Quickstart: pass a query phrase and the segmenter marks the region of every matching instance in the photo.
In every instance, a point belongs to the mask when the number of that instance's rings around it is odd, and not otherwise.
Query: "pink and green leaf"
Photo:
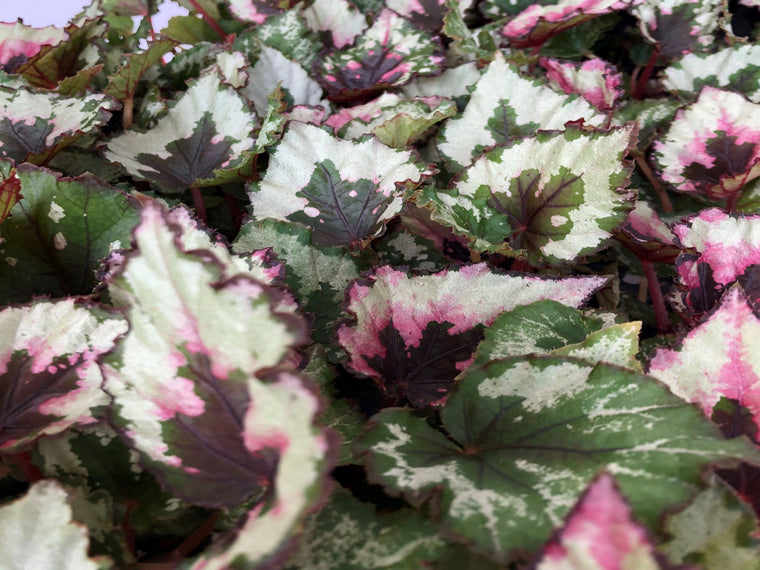
[[[620,241],[640,259],[652,262],[674,263],[676,258],[683,250],[682,245],[676,243],[676,236],[671,227],[663,221],[654,209],[645,200],[638,200],[633,210],[629,213],[626,223],[622,225],[615,237]]]
[[[304,123],[291,123],[280,142],[270,156],[269,166],[263,179],[251,185],[249,194],[255,219],[259,220],[268,218],[299,223],[313,229],[315,243],[322,246],[357,246],[377,235],[382,229],[385,222],[399,213],[403,204],[403,188],[416,186],[433,173],[415,160],[415,152],[404,150],[393,150],[371,137],[359,142],[340,140],[325,130]]]
[[[370,28],[366,30],[353,47],[330,51],[314,65],[314,73],[327,92],[330,99],[336,101],[365,101],[382,91],[409,83],[415,76],[436,75],[443,70],[442,50],[438,39],[428,33],[418,29],[409,21],[399,16],[389,9],[384,9]]]
[[[580,64],[576,62],[562,62],[558,60],[547,58],[541,58],[540,63],[547,71],[547,76],[553,86],[560,87],[566,94],[576,93],[602,112],[612,110],[617,104],[617,100],[625,93],[621,87],[623,80],[622,76],[613,65],[598,58],[587,60]]]
[[[229,9],[235,17],[247,22],[252,22],[256,24],[262,24],[266,22],[268,18],[283,13],[284,10],[291,8],[294,3],[289,0],[229,0]]]
[[[458,374],[471,363],[478,344],[483,338],[483,326],[488,327],[498,315],[517,306],[545,299],[553,299],[568,306],[577,307],[606,282],[605,278],[568,278],[555,280],[539,277],[497,274],[490,271],[485,264],[461,267],[458,271],[444,271],[431,275],[411,276],[389,267],[377,268],[369,283],[357,282],[348,291],[348,310],[356,319],[355,323],[343,324],[337,331],[338,340],[349,356],[348,364],[355,372],[372,377],[391,398],[410,402],[419,407],[443,403]]]
[[[20,22],[11,23],[7,22],[0,22],[0,65],[11,70],[16,68],[30,58],[36,55],[44,45],[56,45],[66,39],[66,33],[63,29],[52,26],[37,28],[27,26]]]
[[[110,296],[118,306],[125,307],[131,330],[105,362],[105,388],[115,399],[111,417],[125,441],[141,453],[143,464],[178,496],[195,504],[233,506],[248,498],[257,498],[271,486],[277,470],[279,449],[274,443],[256,452],[246,447],[244,417],[252,415],[251,398],[261,381],[255,375],[281,363],[293,347],[304,341],[306,325],[292,313],[275,313],[278,296],[274,290],[242,274],[222,282],[222,268],[210,251],[187,253],[177,246],[177,237],[159,206],[147,204],[143,211],[141,223],[135,231],[137,250],[129,254],[116,273],[108,278]],[[229,324],[238,326],[234,335],[229,335]]]
[[[36,301],[29,305],[11,306],[0,312],[0,391],[2,403],[0,418],[0,449],[6,452],[22,449],[40,436],[58,434],[76,425],[97,422],[110,400],[101,387],[103,379],[97,360],[113,348],[118,337],[127,332],[127,322],[119,316],[77,302],[71,299],[58,301]]]
[[[608,473],[602,473],[590,485],[568,517],[562,529],[544,548],[541,559],[536,566],[536,570],[558,570],[570,567],[606,570],[625,568],[655,569],[660,567],[654,551],[654,544],[643,527],[633,520],[630,507],[618,489],[613,476]]]
[[[632,166],[625,157],[635,143],[637,125],[630,123],[624,127],[607,130],[588,130],[568,125],[566,132],[542,132],[536,137],[516,138],[487,152],[477,159],[454,180],[450,190],[427,189],[418,200],[419,205],[425,200],[432,206],[434,219],[449,226],[457,233],[466,237],[475,250],[525,254],[532,265],[569,262],[599,249],[625,219],[633,204],[634,192],[626,190]]]
[[[587,102],[579,97],[560,94],[539,81],[527,79],[520,75],[514,67],[507,63],[502,54],[498,53],[476,85],[469,102],[462,115],[446,122],[439,135],[438,149],[446,160],[452,164],[454,170],[458,170],[468,165],[485,150],[495,145],[502,144],[515,137],[535,134],[538,130],[560,129],[569,121],[584,120],[588,126],[601,126],[607,119]]]
[[[212,185],[237,179],[249,168],[253,158],[254,132],[258,125],[256,115],[249,109],[245,100],[231,87],[223,85],[218,71],[211,71],[193,83],[155,127],[146,132],[128,131],[114,138],[108,143],[105,157],[110,161],[120,163],[125,170],[134,177],[151,181],[167,192],[181,192],[191,187]]]
[[[721,0],[646,0],[634,4],[632,12],[639,20],[639,28],[646,40],[656,45],[660,53],[667,59],[676,59],[690,52],[703,50],[713,43],[723,6]]]
[[[440,526],[448,534],[472,544],[498,562],[505,563],[516,550],[533,552],[548,540],[553,527],[560,526],[599,471],[604,468],[616,477],[622,494],[631,505],[634,517],[652,531],[658,527],[660,512],[695,497],[701,486],[701,473],[710,462],[732,459],[759,460],[760,454],[746,439],[724,440],[715,427],[692,406],[672,395],[664,386],[643,375],[614,366],[565,357],[546,356],[499,360],[467,370],[441,412],[441,429],[436,429],[407,409],[389,408],[372,417],[370,431],[356,444],[355,451],[366,455],[370,478],[418,506],[427,501],[440,516]]]

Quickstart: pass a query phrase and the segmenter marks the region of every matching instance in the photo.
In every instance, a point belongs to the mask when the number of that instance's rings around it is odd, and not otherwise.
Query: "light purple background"
[[[0,0],[0,21],[13,23],[21,17],[25,24],[36,27],[42,27],[52,25],[62,27],[85,6],[90,4],[90,0]],[[161,5],[159,13],[153,19],[153,25],[156,30],[163,28],[170,17],[179,14],[184,14],[188,12],[171,1],[167,1]]]

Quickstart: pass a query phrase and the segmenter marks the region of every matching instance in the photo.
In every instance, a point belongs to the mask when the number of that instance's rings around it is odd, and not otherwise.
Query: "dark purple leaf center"
[[[684,175],[689,179],[695,181],[698,186],[712,186],[720,183],[722,178],[729,178],[745,173],[751,167],[750,162],[754,154],[756,144],[749,142],[736,144],[737,136],[725,136],[725,133],[717,133],[717,137],[709,139],[705,146],[706,153],[714,158],[713,166],[709,167],[695,162],[688,165],[684,170]]]

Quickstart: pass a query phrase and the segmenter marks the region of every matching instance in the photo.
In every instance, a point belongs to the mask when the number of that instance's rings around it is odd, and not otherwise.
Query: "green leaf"
[[[156,63],[168,52],[178,45],[174,40],[165,39],[152,42],[144,52],[136,54],[130,54],[126,55],[127,62],[119,68],[117,72],[109,77],[109,84],[104,91],[120,100],[133,97],[139,82],[147,70]]]
[[[3,239],[0,256],[0,302],[26,302],[36,295],[49,295],[55,297],[89,294],[97,283],[95,272],[103,258],[115,249],[127,247],[131,240],[131,230],[139,220],[138,206],[135,200],[122,192],[90,175],[73,178],[61,178],[57,173],[27,165],[20,165],[17,170],[23,197],[12,209],[11,216],[0,227],[0,234]]]
[[[373,417],[371,430],[356,444],[356,453],[366,453],[371,478],[417,505],[429,499],[440,516],[442,530],[472,544],[502,563],[519,548],[534,553],[549,537],[553,527],[559,526],[599,470],[605,468],[615,476],[637,519],[656,530],[662,509],[673,508],[698,494],[702,471],[710,462],[731,459],[758,462],[760,454],[746,439],[724,440],[715,427],[695,408],[672,395],[665,387],[640,374],[606,364],[594,364],[567,357],[546,356],[492,361],[488,366],[471,368],[461,379],[441,414],[442,426],[440,432],[404,409],[387,409]]]

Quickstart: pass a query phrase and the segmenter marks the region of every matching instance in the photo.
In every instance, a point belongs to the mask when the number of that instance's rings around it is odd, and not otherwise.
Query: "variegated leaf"
[[[753,103],[760,103],[760,46],[753,44],[743,44],[739,43],[710,54],[700,53],[690,53],[677,60],[664,70],[662,81],[664,87],[676,93],[682,98],[690,99],[705,86],[711,86],[717,88],[725,88],[742,93]]]
[[[683,247],[676,243],[676,236],[670,226],[663,221],[652,207],[645,200],[637,200],[634,208],[629,214],[626,222],[616,234],[616,238],[620,241],[640,259],[656,262],[673,263],[678,255],[683,251]]]
[[[178,496],[195,504],[233,506],[250,497],[258,497],[272,484],[278,469],[279,443],[252,449],[245,436],[244,417],[255,415],[251,403],[252,391],[267,391],[254,375],[281,362],[292,347],[305,339],[305,324],[290,312],[278,313],[273,310],[279,299],[275,290],[243,275],[222,282],[222,267],[210,251],[187,253],[177,246],[177,236],[170,228],[160,207],[147,203],[135,235],[138,250],[128,255],[116,274],[108,278],[110,296],[118,306],[125,307],[131,329],[105,361],[105,388],[114,399],[112,418],[122,437],[141,454],[144,465]],[[300,421],[311,422],[305,415]]]
[[[700,50],[712,44],[723,5],[721,0],[644,0],[636,3],[632,10],[633,14],[639,19],[639,27],[645,39],[656,45],[663,56],[669,59],[675,59],[693,51]]]
[[[112,98],[102,94],[90,94],[83,97],[68,97],[49,92],[40,92],[22,88],[15,89],[0,87],[0,156],[10,158],[19,163],[25,161],[41,164],[46,162],[59,151],[83,135],[94,132],[107,123],[112,113],[120,105]]]
[[[247,22],[252,22],[256,24],[264,24],[269,17],[282,13],[285,10],[291,8],[294,2],[287,0],[229,0],[229,8],[233,15],[238,18]]]
[[[624,127],[604,131],[583,129],[569,125],[563,133],[546,132],[530,138],[516,138],[485,153],[453,181],[451,190],[439,190],[429,186],[417,199],[418,204],[432,206],[434,219],[449,226],[457,233],[466,237],[476,250],[524,253],[533,265],[568,262],[597,250],[624,221],[633,204],[634,193],[626,190],[632,166],[625,158],[636,139],[636,124],[630,123]]]
[[[439,32],[443,24],[444,17],[448,11],[447,4],[448,0],[418,0],[414,2],[409,2],[405,0],[386,0],[385,5],[396,13],[409,20],[417,27],[433,33]],[[467,8],[467,4],[471,4],[473,0],[468,0],[463,3],[462,12]]]
[[[436,243],[411,231],[402,228],[394,233],[387,234],[373,244],[372,247],[378,257],[377,264],[408,268],[414,271],[424,271],[431,272],[440,271],[450,264],[451,260],[445,256],[443,251],[439,250]]]
[[[470,164],[474,158],[490,147],[507,141],[514,137],[535,134],[538,130],[560,129],[569,121],[583,120],[590,126],[601,126],[607,119],[587,102],[577,96],[562,95],[537,81],[524,78],[498,53],[476,85],[469,102],[462,115],[448,121],[441,131],[438,149],[446,160],[452,164],[454,170],[458,170]]]
[[[355,316],[356,323],[342,325],[338,330],[338,340],[350,357],[348,365],[357,372],[374,378],[392,398],[410,402],[419,407],[443,403],[458,374],[472,362],[475,349],[483,337],[483,327],[490,325],[499,314],[514,307],[544,299],[551,299],[576,308],[607,280],[603,277],[553,279],[531,276],[505,275],[492,273],[484,263],[425,276],[408,276],[404,272],[385,267],[376,268],[370,282],[357,282],[348,291],[348,311]]]
[[[444,97],[456,100],[459,107],[463,108],[470,97],[470,89],[482,78],[475,61],[446,69],[441,75],[433,77],[421,77],[402,87],[401,92],[406,98],[421,97]]]
[[[315,0],[308,8],[304,10],[303,15],[310,29],[315,32],[328,32],[332,40],[332,45],[339,49],[347,47],[354,43],[355,38],[367,28],[366,18],[356,7],[347,0]]]
[[[277,14],[270,17],[263,24],[256,26],[250,30],[251,35],[263,44],[281,53],[285,58],[297,62],[306,69],[310,69],[324,47],[322,41],[310,30],[300,4],[293,8],[281,14]],[[249,49],[243,52],[249,54]]]
[[[649,373],[667,385],[673,393],[689,402],[697,404],[707,416],[711,416],[715,406],[722,396],[734,400],[750,411],[755,425],[760,426],[760,350],[756,347],[760,336],[760,320],[749,305],[746,296],[740,287],[734,286],[725,293],[717,309],[687,335],[676,349],[657,349],[649,364]]]
[[[639,570],[657,570],[661,567],[654,553],[654,543],[647,535],[646,530],[632,519],[630,507],[621,495],[613,477],[608,473],[602,473],[590,485],[568,517],[563,527],[544,549],[535,570],[566,570],[570,568],[583,568],[589,570],[600,570],[616,568],[635,568]]]
[[[746,183],[760,176],[760,104],[751,103],[738,93],[705,87],[694,104],[688,106],[678,112],[668,131],[655,142],[653,156],[664,180],[682,192],[697,192],[715,200],[733,198]]]
[[[55,297],[90,294],[97,283],[95,272],[102,259],[115,249],[128,247],[131,240],[131,231],[139,219],[138,206],[135,200],[126,194],[88,174],[75,178],[64,178],[49,170],[22,163],[16,170],[23,197],[11,210],[11,215],[0,227],[0,303],[25,302],[35,296],[48,295]]]
[[[315,243],[324,246],[356,246],[372,238],[382,230],[384,222],[399,213],[403,205],[403,186],[414,187],[433,172],[415,161],[415,154],[411,151],[390,149],[373,138],[357,142],[340,140],[316,126],[300,123],[291,123],[272,154],[264,179],[251,185],[249,194],[252,204],[254,218],[259,220],[269,218],[300,223],[313,230]]]
[[[3,173],[3,178],[0,182],[0,224],[9,216],[12,209],[21,197],[21,181],[17,174],[16,170],[9,165],[5,160],[1,170],[7,170],[7,174]]]
[[[343,109],[329,117],[324,124],[334,128],[337,135],[343,138],[357,139],[366,134],[373,134],[384,144],[393,148],[406,148],[426,135],[434,125],[456,114],[456,106],[453,101],[440,97],[423,97],[404,99],[395,94],[386,93],[366,104]]]
[[[377,513],[373,506],[362,502],[353,497],[350,492],[339,487],[332,492],[329,503],[317,513],[306,520],[304,533],[300,540],[299,548],[286,564],[287,570],[377,570],[382,569],[405,570],[417,570],[426,563],[439,557],[445,549],[446,541],[437,533],[433,524],[418,513],[410,510],[384,514]]]
[[[54,568],[62,570],[104,570],[113,567],[107,559],[93,559],[88,556],[89,539],[86,529],[73,518],[71,500],[66,490],[55,480],[45,480],[34,483],[24,496],[0,507],[0,550],[3,554],[3,564],[8,568],[36,568],[41,569]]]
[[[105,91],[119,100],[123,100],[134,96],[138,84],[142,77],[148,69],[162,59],[164,55],[178,45],[174,40],[164,39],[152,42],[144,52],[125,55],[126,63],[120,66],[116,72],[109,77],[109,84]]]
[[[563,62],[549,58],[541,58],[540,63],[547,71],[547,76],[551,84],[560,88],[566,93],[575,93],[579,94],[592,105],[601,111],[608,111],[616,107],[617,101],[624,93],[621,87],[623,80],[622,76],[613,65],[599,58],[589,59],[580,64],[573,62]]]
[[[27,26],[20,22],[0,22],[0,65],[8,70],[12,71],[29,58],[37,54],[43,45],[55,45],[66,39],[66,32],[61,28],[50,26],[43,28],[35,28]]]
[[[404,85],[419,75],[434,75],[442,71],[443,63],[442,48],[438,39],[415,27],[408,21],[388,9],[384,9],[369,29],[365,31],[353,47],[330,51],[314,65],[314,73],[333,101],[365,101],[383,90]]]
[[[534,552],[562,522],[602,467],[616,477],[623,496],[631,504],[634,517],[655,531],[662,509],[672,508],[695,496],[701,487],[701,473],[711,461],[732,460],[760,461],[760,453],[746,439],[724,440],[715,427],[692,406],[672,395],[664,386],[643,375],[614,366],[565,357],[541,356],[492,361],[488,366],[471,368],[462,376],[441,414],[441,427],[436,429],[407,409],[386,409],[372,418],[370,431],[355,445],[356,452],[366,454],[370,478],[417,505],[427,501],[440,516],[442,530],[472,544],[504,564],[516,550]]]
[[[632,0],[560,0],[546,5],[535,3],[528,6],[514,18],[510,19],[501,31],[502,35],[509,39],[510,45],[517,48],[540,46],[550,38],[574,26],[602,15],[618,10],[627,8]]]
[[[237,179],[249,168],[254,155],[252,151],[254,144],[253,133],[257,126],[256,116],[243,99],[232,87],[224,85],[218,71],[212,70],[193,83],[155,127],[146,132],[128,131],[114,138],[108,143],[105,157],[110,161],[120,163],[129,174],[138,178],[149,180],[168,192],[181,192],[191,187],[212,185]]]
[[[84,424],[96,422],[110,401],[101,388],[103,379],[97,360],[113,348],[118,337],[127,332],[128,324],[122,317],[79,303],[72,298],[58,301],[37,301],[25,306],[11,306],[0,312],[0,382],[0,449],[7,452],[21,449],[40,436],[58,434],[78,424]]]

